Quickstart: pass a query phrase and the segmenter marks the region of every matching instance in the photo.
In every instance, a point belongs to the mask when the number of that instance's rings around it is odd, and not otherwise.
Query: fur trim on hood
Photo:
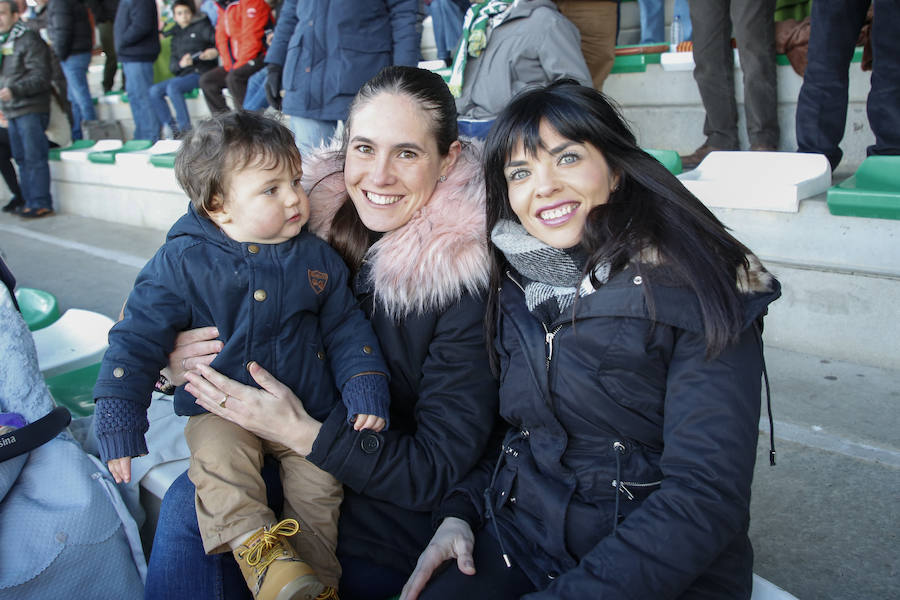
[[[741,268],[737,269],[736,284],[739,293],[745,295],[770,292],[774,291],[776,287],[776,281],[773,275],[768,272],[757,256],[749,251],[745,256],[748,263],[748,269]],[[639,263],[654,266],[661,266],[663,261],[657,248],[648,246],[632,258],[632,263]]]
[[[429,202],[415,213],[406,225],[383,235],[368,251],[365,258],[371,265],[369,282],[374,290],[376,303],[385,309],[392,318],[398,319],[410,314],[443,309],[466,293],[477,294],[487,289],[489,277],[489,260],[485,229],[485,191],[480,162],[481,145],[466,142],[454,168],[445,181],[438,184]],[[332,219],[346,198],[343,174],[343,159],[333,146],[304,158],[303,186],[309,191],[310,210],[309,229],[327,241]]]

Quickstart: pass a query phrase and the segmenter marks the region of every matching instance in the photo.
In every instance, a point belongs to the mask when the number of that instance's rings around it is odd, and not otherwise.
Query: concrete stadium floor
[[[900,416],[900,371],[873,368],[769,347],[766,352],[772,391],[778,465],[768,466],[768,425],[764,404],[751,510],[751,536],[756,552],[755,572],[802,599],[863,599],[896,597],[900,584]],[[61,310],[80,307],[116,317],[140,268],[163,241],[165,233],[64,214],[31,222],[0,213],[0,253],[18,278],[18,285],[45,289],[57,295]]]

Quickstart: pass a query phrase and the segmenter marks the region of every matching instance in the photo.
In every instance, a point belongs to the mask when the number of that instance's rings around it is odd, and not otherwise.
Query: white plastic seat
[[[100,362],[108,346],[107,333],[114,323],[112,319],[99,313],[80,309],[68,309],[57,321],[45,328],[32,332],[37,352],[40,369],[45,378],[51,377]]]
[[[181,145],[181,140],[159,140],[148,149],[131,152],[120,153],[116,155],[116,165],[140,166],[145,165],[149,162],[150,155],[163,154],[177,151]]]
[[[751,600],[798,600],[795,596],[786,591],[767,580],[754,573],[753,576],[753,584]]]
[[[88,162],[88,153],[101,151],[114,150],[121,148],[123,144],[122,140],[116,139],[106,139],[104,140],[99,140],[91,147],[79,149],[62,151],[60,153],[60,160],[65,161],[71,161]]]
[[[824,155],[786,152],[711,152],[696,169],[677,175],[683,184],[708,207],[766,210],[784,212],[798,212],[800,200],[824,193],[831,186],[831,168]]]

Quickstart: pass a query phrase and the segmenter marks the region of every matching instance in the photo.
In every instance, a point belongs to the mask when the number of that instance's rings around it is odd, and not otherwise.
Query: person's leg
[[[108,21],[97,24],[101,46],[105,56],[105,60],[102,83],[104,92],[108,92],[112,90],[114,83],[115,74],[117,69],[117,56],[115,51],[114,36],[114,25],[112,21]]]
[[[641,31],[640,44],[645,44],[662,43],[666,41],[665,30],[665,13],[663,0],[638,0],[640,15],[640,29]]]
[[[82,135],[81,124],[83,120],[95,120],[96,116],[86,77],[88,65],[91,57],[90,53],[71,54],[65,61],[60,61],[67,83],[67,96],[70,102],[73,116],[72,127],[72,139],[81,139]]]
[[[448,561],[443,569],[433,577],[420,596],[420,600],[454,600],[462,598],[489,598],[497,600],[513,600],[536,590],[523,571],[516,566],[506,567],[498,543],[485,527],[476,532],[473,556],[475,564],[476,574],[471,576],[461,573],[454,561]]]
[[[871,88],[867,102],[867,110],[870,126],[875,136],[875,144],[867,149],[868,154],[896,155],[900,153],[900,36],[898,36],[897,25],[900,21],[900,2],[896,0],[874,0],[874,15],[872,27],[873,69],[871,79]]]
[[[159,139],[160,125],[151,107],[149,99],[149,90],[153,83],[153,62],[123,62],[123,71],[126,77],[126,90],[135,126],[134,139],[143,139],[155,142]]]
[[[690,41],[692,38],[692,27],[688,0],[674,0],[673,18],[679,15],[682,25],[682,33],[683,41]]]
[[[15,169],[12,163],[12,150],[8,128],[0,128],[0,172],[12,196],[9,202],[3,209],[8,212],[19,206],[24,205],[24,202]]]
[[[211,113],[214,115],[229,111],[226,101],[222,92],[226,85],[226,80],[227,72],[221,65],[207,72],[200,77],[198,84],[203,94],[204,99]]]
[[[49,144],[44,132],[49,122],[49,113],[31,113],[18,117],[9,119],[9,131],[13,155],[18,163],[21,179],[21,188],[24,193],[27,211],[52,210],[52,199],[50,195],[50,176],[48,158]]]
[[[337,543],[339,510],[343,496],[343,487],[334,477],[280,444],[270,444],[273,454],[281,463],[281,478],[285,497],[284,518],[296,518],[300,525],[300,532],[289,539],[300,558],[311,565],[318,579],[327,586],[334,587],[338,586],[341,574],[341,566],[335,555]]]
[[[169,83],[175,79],[168,80],[153,84],[149,89],[148,95],[150,104],[159,122],[164,125],[172,125],[173,121],[172,115],[168,104],[166,98]]]
[[[833,0],[829,2],[813,2],[810,21],[811,25],[808,49],[808,62],[799,94],[796,115],[796,134],[799,152],[820,153],[827,157],[833,169],[839,164],[843,154],[839,146],[844,134],[848,105],[849,69],[856,42],[865,17],[866,7],[864,2],[856,0]],[[896,37],[896,31],[889,34]]]
[[[198,87],[198,84],[200,76],[196,73],[192,73],[173,78],[167,81],[166,91],[169,99],[175,111],[175,118],[179,132],[183,133],[191,129],[191,125],[190,116],[184,94]]]
[[[582,52],[591,75],[594,86],[597,90],[602,90],[603,84],[612,69],[615,58],[615,49],[617,25],[617,2],[597,2],[590,0],[562,0],[558,3],[561,13],[575,24],[580,33]]]
[[[226,77],[226,83],[232,97],[234,104],[234,110],[241,110],[244,106],[244,101],[247,91],[248,81],[253,74],[262,69],[264,65],[261,61],[257,60],[246,64],[228,73]]]
[[[733,51],[730,43],[732,26],[729,15],[728,4],[719,0],[690,0],[690,11],[693,27],[693,55],[695,63],[694,76],[706,113],[703,131],[707,138],[705,145],[720,150],[738,150],[737,111],[735,96]]]
[[[261,111],[269,106],[266,96],[265,89],[265,83],[268,72],[264,69],[260,69],[249,78],[243,104],[244,110],[253,111]]]
[[[148,564],[145,585],[145,600],[171,599],[190,600],[208,599],[223,600],[245,600],[252,597],[236,564],[230,554],[207,555],[204,551],[196,516],[194,500],[196,491],[186,471],[174,481],[167,491],[163,499]]]
[[[337,121],[327,121],[307,118],[292,115],[290,118],[290,128],[294,134],[295,142],[302,155],[320,146],[329,144],[337,126]]]
[[[265,486],[260,475],[263,462],[262,444],[257,437],[238,426],[215,415],[206,413],[190,417],[183,432],[192,456],[188,473],[197,490],[196,503],[197,517],[206,553],[229,552],[247,537],[263,527],[276,523],[275,515],[266,502]]]
[[[779,144],[779,128],[777,114],[776,60],[774,26],[775,0],[731,0],[731,14],[743,74],[746,126],[751,149],[776,149]]]

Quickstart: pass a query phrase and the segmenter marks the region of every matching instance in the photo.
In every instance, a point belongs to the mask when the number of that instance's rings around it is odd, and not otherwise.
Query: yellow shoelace
[[[316,597],[316,600],[340,600],[335,588],[331,587],[326,587],[322,593]]]
[[[273,526],[265,528],[254,536],[261,538],[254,545],[252,537],[247,543],[250,548],[239,552],[239,558],[246,558],[248,565],[256,567],[259,573],[281,555],[281,548],[279,542],[279,536],[291,537],[300,531],[299,523],[293,519],[285,519]]]

